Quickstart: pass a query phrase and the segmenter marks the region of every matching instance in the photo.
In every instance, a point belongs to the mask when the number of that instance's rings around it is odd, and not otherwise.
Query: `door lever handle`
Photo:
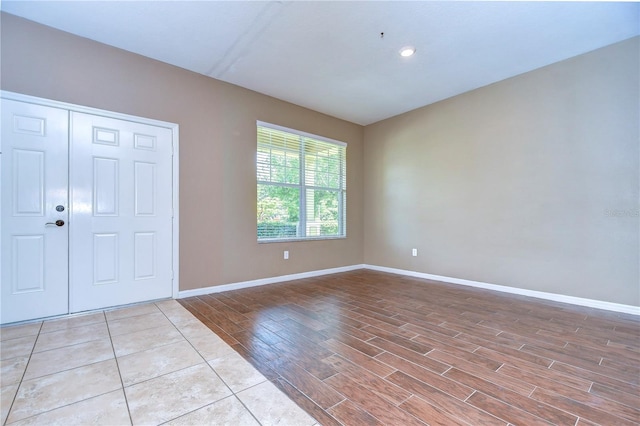
[[[51,222],[45,223],[45,226],[50,225],[55,225],[59,227],[63,226],[66,223],[62,220],[56,220],[55,222]]]

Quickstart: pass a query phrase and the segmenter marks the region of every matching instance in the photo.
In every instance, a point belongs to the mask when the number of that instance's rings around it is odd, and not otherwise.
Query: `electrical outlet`
[[[285,250],[284,253],[284,259],[287,260],[289,259],[289,251]]]
[[[417,248],[413,248],[412,251],[412,256],[416,257],[418,254],[418,252]]]

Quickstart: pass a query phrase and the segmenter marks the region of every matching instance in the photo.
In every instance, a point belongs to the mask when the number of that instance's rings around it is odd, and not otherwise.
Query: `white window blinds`
[[[346,236],[346,144],[293,130],[258,122],[257,129],[257,152],[258,214],[257,218],[258,230],[258,240],[333,238]]]

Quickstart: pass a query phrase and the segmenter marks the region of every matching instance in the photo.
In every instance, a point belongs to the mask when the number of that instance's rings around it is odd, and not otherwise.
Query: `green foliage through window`
[[[321,238],[345,236],[346,198],[346,144],[337,142],[275,126],[258,123],[257,130],[257,232],[258,240]]]

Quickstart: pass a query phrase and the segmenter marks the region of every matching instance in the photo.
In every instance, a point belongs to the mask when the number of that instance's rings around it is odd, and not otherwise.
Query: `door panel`
[[[5,323],[68,313],[68,111],[2,99],[1,160],[1,250],[1,303],[0,322]],[[65,221],[63,226],[55,225],[56,220]],[[63,211],[57,211],[56,206],[62,206]]]
[[[71,175],[73,200],[70,257],[72,268],[70,280],[70,310],[74,312],[168,297],[172,294],[172,133],[170,129],[81,113],[71,112]]]

